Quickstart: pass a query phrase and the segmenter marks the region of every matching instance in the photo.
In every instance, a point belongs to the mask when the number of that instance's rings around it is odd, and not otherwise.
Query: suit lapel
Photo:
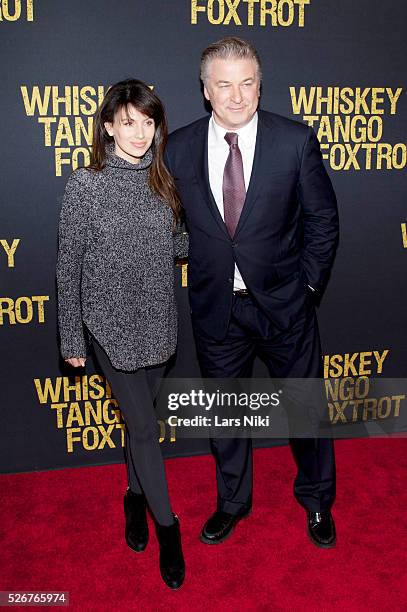
[[[208,131],[209,117],[200,123],[195,132],[193,137],[190,141],[191,151],[191,158],[193,161],[196,177],[204,199],[209,208],[212,215],[222,231],[229,237],[228,232],[210,188],[208,162]]]
[[[258,110],[258,123],[255,150],[251,175],[245,201],[235,234],[235,239],[241,230],[246,222],[255,203],[262,189],[262,183],[268,175],[271,166],[277,155],[275,139],[273,136],[273,129],[271,125],[265,122],[262,115],[262,111]]]

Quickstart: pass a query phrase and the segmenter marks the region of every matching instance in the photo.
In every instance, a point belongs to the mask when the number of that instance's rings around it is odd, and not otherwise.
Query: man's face
[[[231,58],[227,59],[214,59],[209,63],[204,88],[204,95],[211,104],[216,122],[226,130],[235,130],[244,126],[250,121],[257,109],[260,93],[260,84],[256,62],[252,59],[244,59]]]

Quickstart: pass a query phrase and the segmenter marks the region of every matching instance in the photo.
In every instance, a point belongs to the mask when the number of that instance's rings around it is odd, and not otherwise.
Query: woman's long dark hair
[[[113,123],[115,114],[123,108],[127,110],[129,105],[134,106],[141,113],[154,120],[155,124],[155,135],[151,146],[153,154],[153,159],[149,174],[149,183],[151,190],[168,203],[173,212],[175,222],[179,222],[181,215],[181,206],[174,182],[163,161],[163,156],[168,134],[166,115],[162,102],[146,84],[136,79],[128,79],[117,83],[108,90],[101,105],[95,115],[94,123],[91,162],[89,168],[96,171],[102,170],[106,163],[106,145],[114,141],[113,137],[108,134],[104,126],[104,122]]]

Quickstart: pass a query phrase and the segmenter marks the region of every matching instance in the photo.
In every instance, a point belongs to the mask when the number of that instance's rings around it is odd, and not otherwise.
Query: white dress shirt
[[[240,129],[234,130],[227,130],[219,126],[212,115],[209,122],[208,137],[208,159],[209,181],[212,193],[222,218],[224,219],[223,192],[223,179],[224,169],[229,153],[229,146],[224,138],[225,134],[232,131],[238,134],[238,144],[242,157],[245,187],[247,192],[250,180],[252,170],[256,140],[258,120],[258,116],[256,112],[250,122]],[[235,263],[234,282],[234,290],[246,288],[245,284],[236,264]]]

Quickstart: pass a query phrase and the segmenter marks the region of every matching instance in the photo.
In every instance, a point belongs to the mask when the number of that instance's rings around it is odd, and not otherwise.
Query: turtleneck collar
[[[151,147],[147,151],[138,164],[133,164],[122,158],[116,155],[115,150],[115,146],[114,142],[107,144],[105,149],[106,151],[106,165],[115,168],[120,169],[137,171],[144,170],[150,166],[153,159],[153,155]]]

